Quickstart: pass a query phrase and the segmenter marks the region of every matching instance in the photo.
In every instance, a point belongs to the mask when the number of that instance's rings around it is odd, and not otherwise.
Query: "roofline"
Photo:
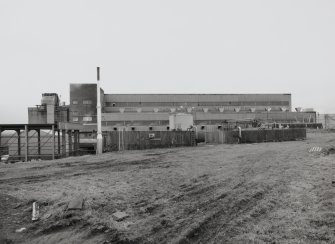
[[[293,95],[290,93],[237,93],[226,94],[208,93],[112,93],[114,94],[108,93],[103,94],[106,95]]]

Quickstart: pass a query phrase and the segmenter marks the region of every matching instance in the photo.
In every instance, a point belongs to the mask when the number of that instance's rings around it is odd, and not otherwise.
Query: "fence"
[[[254,143],[274,141],[284,141],[299,140],[306,139],[306,128],[292,128],[288,129],[262,129],[264,130],[250,129],[242,130],[242,138],[240,139],[240,143]],[[229,131],[217,130],[218,131],[204,132],[198,135],[198,140],[201,139],[206,143],[221,144],[227,143],[229,144],[238,143],[238,130]]]
[[[109,151],[132,150],[144,149],[161,148],[172,147],[191,146],[195,145],[195,135],[193,131],[110,131],[104,135],[104,151]]]

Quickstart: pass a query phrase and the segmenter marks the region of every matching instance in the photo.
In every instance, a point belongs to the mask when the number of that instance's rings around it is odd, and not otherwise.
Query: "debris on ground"
[[[323,150],[323,154],[326,155],[335,154],[335,147],[327,147]]]
[[[113,219],[117,221],[121,221],[130,216],[127,214],[127,213],[119,211],[118,211],[114,213],[113,214]]]
[[[33,203],[32,214],[32,221],[37,221],[39,218],[39,206],[37,202],[35,202]]]
[[[20,233],[26,230],[26,228],[24,227],[21,228],[16,230],[15,232]]]
[[[71,200],[69,204],[68,205],[67,211],[68,210],[81,210],[83,207],[83,197],[81,196],[79,196]]]
[[[314,146],[316,147],[311,147],[309,150],[309,152],[321,152],[323,148],[321,147],[320,147]]]

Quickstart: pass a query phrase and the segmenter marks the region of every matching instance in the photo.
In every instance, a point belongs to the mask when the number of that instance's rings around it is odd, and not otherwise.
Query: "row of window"
[[[140,106],[145,107],[152,107],[159,106],[163,107],[170,106],[224,106],[276,106],[287,106],[289,105],[289,101],[240,101],[222,102],[218,101],[216,102],[121,102],[117,103],[113,102],[105,102],[105,106],[108,107],[136,107]]]
[[[84,100],[81,102],[85,105],[91,105],[92,104],[92,100]],[[79,105],[78,100],[73,100],[72,103],[74,105],[78,105],[78,103]]]
[[[93,120],[92,116],[84,116],[82,119],[82,121],[87,122],[91,122]],[[72,120],[74,122],[79,122],[79,117],[73,117]]]
[[[195,103],[189,102],[190,103],[161,102],[145,102],[141,103],[131,102],[124,102],[116,104],[117,103],[109,102],[105,102],[105,106],[108,107],[137,107],[140,105],[144,107],[152,107],[159,106],[163,107],[170,106],[241,106],[245,105],[250,106],[287,106],[289,105],[289,101],[241,101],[239,102],[205,102]],[[87,105],[91,105],[92,103],[93,105],[92,100],[84,100],[83,99],[82,104]],[[79,104],[78,100],[72,100],[72,104],[74,105],[78,105]]]
[[[281,107],[264,107],[266,106],[260,107],[253,107],[245,106],[239,107],[227,106],[225,107],[206,107],[198,108],[200,107],[194,108],[189,107],[187,108],[174,108],[176,107],[168,108],[157,108],[151,109],[145,108],[143,112],[141,108],[125,108],[111,109],[105,108],[106,113],[107,112],[117,112],[117,110],[121,113],[127,112],[127,113],[131,112],[135,112],[139,113],[144,112],[156,112],[154,113],[161,112],[189,112],[187,113],[195,112],[204,111],[202,112],[217,111],[221,112],[228,111],[236,111],[234,112],[245,111],[253,112],[260,110],[268,110],[266,109],[279,111],[279,110],[283,111],[287,111],[289,109],[285,106]]]

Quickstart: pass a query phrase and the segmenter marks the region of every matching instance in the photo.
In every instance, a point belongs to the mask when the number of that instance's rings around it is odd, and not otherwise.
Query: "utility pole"
[[[100,86],[100,67],[97,67],[97,138],[96,153],[97,155],[102,154],[102,139],[101,122],[101,111]]]

